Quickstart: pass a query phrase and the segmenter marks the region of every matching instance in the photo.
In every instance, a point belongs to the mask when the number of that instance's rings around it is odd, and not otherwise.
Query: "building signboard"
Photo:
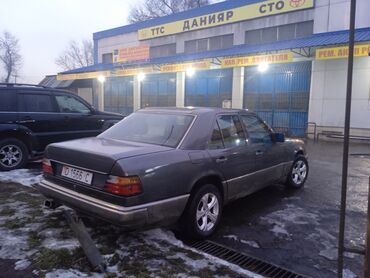
[[[282,53],[263,55],[248,56],[238,57],[234,57],[221,59],[221,68],[240,67],[258,65],[262,63],[266,63],[270,64],[277,63],[285,63],[292,62],[293,58],[293,56],[291,52],[284,52],[286,53]]]
[[[154,71],[153,67],[147,67],[143,68],[131,68],[117,69],[110,71],[101,71],[91,72],[72,74],[58,74],[56,79],[60,81],[64,80],[68,80],[89,79],[93,79],[97,78],[101,76],[108,77],[130,76],[138,75],[140,73],[153,73]]]
[[[208,60],[202,60],[204,61],[185,63],[173,64],[169,64],[161,65],[160,70],[162,72],[184,72],[188,70],[190,68],[196,70],[205,70],[210,68],[210,61]]]
[[[348,46],[343,46],[339,47],[327,48],[317,49],[316,52],[316,60],[326,60],[333,59],[348,58],[349,49]],[[363,45],[356,45],[354,49],[354,56],[358,57],[365,56],[369,56],[370,54],[370,44],[365,44]]]
[[[150,27],[138,30],[138,36],[139,40],[144,40],[191,31],[233,23],[268,16],[306,9],[314,7],[314,0],[268,0],[232,9],[221,11],[216,13],[208,14],[196,17],[172,22],[165,24]]]
[[[113,55],[113,61],[114,63],[121,62],[140,61],[147,60],[150,58],[150,49],[149,45],[139,45],[141,46],[136,46],[123,48],[114,50]]]

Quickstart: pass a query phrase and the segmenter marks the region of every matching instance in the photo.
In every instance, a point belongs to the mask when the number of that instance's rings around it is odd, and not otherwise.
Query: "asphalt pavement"
[[[342,165],[342,143],[326,142],[314,143],[311,141],[307,143],[310,169],[309,176],[304,188],[299,190],[288,190],[282,185],[273,185],[259,192],[235,202],[225,207],[220,227],[211,240],[223,244],[245,253],[311,277],[336,277],[337,243],[339,224],[339,211]],[[346,243],[347,247],[364,248],[365,242],[365,234],[368,187],[370,172],[370,143],[351,143],[348,185],[348,196],[346,224]],[[345,253],[345,277],[363,277],[363,256]]]

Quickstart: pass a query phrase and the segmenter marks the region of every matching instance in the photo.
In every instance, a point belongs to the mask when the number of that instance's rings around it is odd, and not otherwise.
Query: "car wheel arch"
[[[18,140],[22,142],[27,148],[30,154],[32,150],[31,145],[30,135],[27,134],[23,132],[15,131],[4,131],[6,132],[1,132],[0,139],[0,140],[9,139],[13,138]]]
[[[299,156],[304,156],[304,151],[302,150],[298,150],[296,153],[295,158],[297,158]]]
[[[209,184],[216,186],[216,187],[219,191],[222,197],[223,201],[226,199],[225,193],[226,194],[227,193],[224,187],[222,178],[219,175],[215,174],[209,174],[211,175],[206,175],[198,178],[193,184],[191,188],[190,195],[191,196],[201,187],[204,185]]]

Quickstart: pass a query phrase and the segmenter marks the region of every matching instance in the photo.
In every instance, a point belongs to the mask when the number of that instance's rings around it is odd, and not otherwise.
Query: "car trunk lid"
[[[47,147],[46,156],[51,160],[61,164],[65,164],[78,167],[78,168],[90,170],[96,172],[104,173],[108,174],[114,165],[116,161],[122,159],[130,157],[171,150],[171,148],[163,146],[132,142],[93,137],[94,138],[88,138],[52,144]]]

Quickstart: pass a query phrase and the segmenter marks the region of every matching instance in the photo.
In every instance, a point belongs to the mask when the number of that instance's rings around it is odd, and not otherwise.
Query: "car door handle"
[[[227,157],[222,156],[216,159],[216,163],[223,163],[227,161],[228,160]]]
[[[35,121],[35,120],[28,116],[27,116],[22,119],[17,121],[17,123],[34,123]]]
[[[36,121],[34,120],[20,120],[18,121],[16,122],[21,124],[24,123],[33,123]]]
[[[260,150],[256,151],[255,155],[256,153],[256,156],[260,156],[264,154],[264,152]]]

